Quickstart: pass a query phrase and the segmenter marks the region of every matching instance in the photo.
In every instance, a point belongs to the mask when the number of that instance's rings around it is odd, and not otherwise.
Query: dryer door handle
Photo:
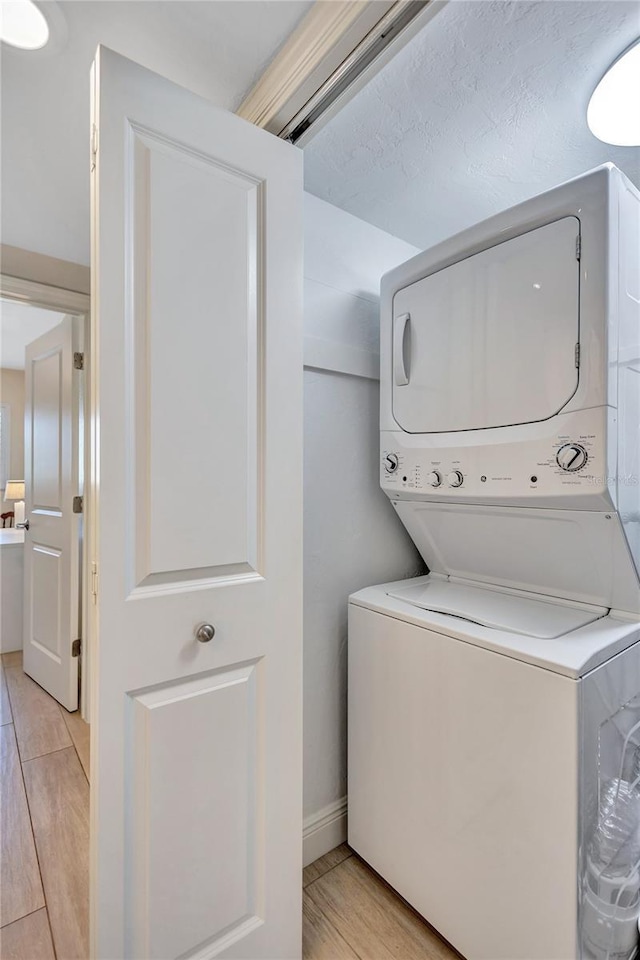
[[[394,318],[393,341],[393,355],[394,381],[396,386],[402,386],[409,384],[409,377],[405,366],[404,353],[405,337],[409,326],[410,318],[410,314],[406,313]]]

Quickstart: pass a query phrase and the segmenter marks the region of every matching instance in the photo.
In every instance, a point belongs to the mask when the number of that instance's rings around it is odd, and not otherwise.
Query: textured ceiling
[[[585,119],[589,96],[606,68],[640,33],[640,3],[623,0],[500,0],[451,0],[305,148],[306,187],[310,192],[423,249],[494,213],[611,159],[640,186],[640,148],[617,148],[603,144],[590,134]]]
[[[98,43],[104,44],[208,98],[223,107],[234,109],[312,3],[308,0],[219,0],[210,3],[199,0],[110,0],[73,0],[55,4],[54,43],[37,52],[20,51],[0,45],[2,141],[1,145],[2,179],[1,233],[3,242],[34,251],[86,264],[89,260],[89,71]]]

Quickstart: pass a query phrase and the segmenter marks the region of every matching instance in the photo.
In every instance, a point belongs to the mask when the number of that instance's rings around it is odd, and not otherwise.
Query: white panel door
[[[95,339],[94,402],[97,415],[94,458],[96,632],[92,722],[92,949],[97,958],[294,958],[301,952],[301,414],[302,156],[298,149],[102,47],[93,74],[97,152],[93,181],[93,334]],[[195,629],[204,622],[216,630],[210,642],[198,642]]]
[[[24,625],[23,660],[24,670],[68,710],[73,711],[78,708],[78,657],[72,654],[72,642],[80,636],[79,570],[80,550],[80,516],[73,513],[73,498],[80,493],[79,406],[82,372],[74,370],[74,349],[78,348],[81,332],[79,319],[68,316],[59,325],[27,346],[25,361],[25,503],[26,516],[24,570]]]

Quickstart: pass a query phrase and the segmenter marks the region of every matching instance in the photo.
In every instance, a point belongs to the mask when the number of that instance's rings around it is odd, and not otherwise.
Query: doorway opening
[[[86,536],[84,483],[88,460],[85,413],[88,401],[85,356],[88,346],[89,298],[84,295],[5,276],[0,281],[0,365],[3,371],[2,450],[0,477],[7,509],[3,511],[3,528],[13,531],[4,535],[15,546],[22,541],[22,583],[13,584],[3,603],[2,653],[23,649],[25,671],[71,713],[80,707],[83,716],[88,714],[87,691],[81,683],[83,662],[82,639],[86,634],[83,567]]]
[[[83,570],[87,539],[88,417],[89,296],[4,275],[0,279],[0,485],[3,498],[0,569],[1,621],[0,637],[2,713],[1,722],[3,790],[13,797],[9,847],[3,852],[3,895],[0,905],[3,946],[15,939],[22,944],[52,943],[67,956],[89,956],[89,701],[87,633],[87,585]]]

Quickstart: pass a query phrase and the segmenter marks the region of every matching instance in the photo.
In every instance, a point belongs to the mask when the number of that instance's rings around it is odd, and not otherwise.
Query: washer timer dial
[[[394,473],[397,471],[399,464],[399,460],[398,455],[394,453],[390,453],[385,456],[383,462],[385,471],[390,474]]]
[[[581,444],[572,442],[563,445],[557,452],[556,459],[558,465],[563,471],[570,472],[575,472],[580,470],[586,465],[588,458],[588,454],[585,448]]]

